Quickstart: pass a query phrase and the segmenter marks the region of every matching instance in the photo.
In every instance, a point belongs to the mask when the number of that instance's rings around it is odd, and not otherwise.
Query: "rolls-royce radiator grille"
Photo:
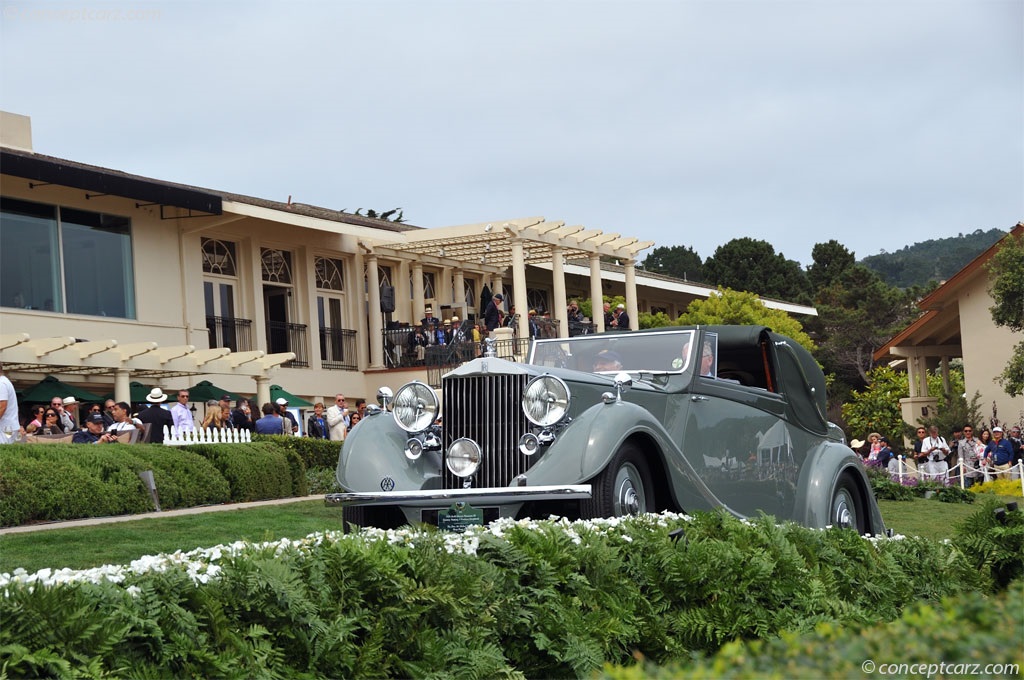
[[[491,487],[508,486],[515,477],[529,469],[535,457],[524,457],[518,450],[519,439],[528,429],[528,422],[522,412],[521,401],[528,375],[488,375],[468,377],[452,377],[443,382],[443,445],[446,452],[452,442],[459,438],[470,438],[481,447],[483,456],[480,469],[472,478],[473,487]],[[462,488],[464,480],[451,474],[444,466],[444,488]]]

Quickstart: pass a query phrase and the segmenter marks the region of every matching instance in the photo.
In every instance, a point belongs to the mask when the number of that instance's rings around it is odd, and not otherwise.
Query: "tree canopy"
[[[994,323],[998,326],[1004,326],[1015,332],[1024,331],[1024,263],[1024,238],[1011,234],[1003,242],[987,266],[992,279],[990,292],[996,304],[990,309]],[[997,381],[1009,395],[1014,397],[1024,394],[1024,340],[1015,346],[1010,360]]]
[[[810,290],[805,273],[798,262],[786,259],[781,253],[776,253],[774,247],[766,241],[743,237],[732,240],[716,249],[715,253],[704,263],[705,282],[735,290],[749,291],[761,296],[797,302],[809,302]]]
[[[700,282],[704,281],[703,270],[703,262],[699,254],[691,247],[678,246],[663,246],[655,248],[641,263],[641,267],[646,271],[662,274],[689,281]]]
[[[783,311],[766,307],[756,294],[719,287],[718,293],[706,299],[695,300],[689,304],[686,312],[678,318],[677,325],[716,324],[762,325],[793,339],[810,351],[814,351],[815,345],[798,320]]]

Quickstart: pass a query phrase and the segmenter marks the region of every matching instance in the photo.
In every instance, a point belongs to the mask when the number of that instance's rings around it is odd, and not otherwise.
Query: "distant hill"
[[[881,276],[888,284],[901,288],[908,288],[916,285],[924,287],[930,282],[947,280],[978,255],[1008,233],[996,228],[986,231],[979,229],[972,233],[946,238],[930,240],[908,246],[891,253],[884,252],[862,258],[861,263]]]

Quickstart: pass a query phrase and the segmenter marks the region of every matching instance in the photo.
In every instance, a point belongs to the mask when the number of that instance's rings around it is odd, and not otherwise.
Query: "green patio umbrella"
[[[222,396],[226,395],[230,396],[232,400],[236,401],[244,397],[225,389],[219,387],[204,379],[188,389],[189,393],[189,401],[194,402],[203,402],[211,400],[218,401]]]
[[[312,407],[313,403],[296,396],[285,390],[278,385],[271,385],[270,390],[270,397],[272,402],[276,402],[277,399],[283,397],[288,401],[289,406],[296,407]]]
[[[74,396],[78,401],[89,402],[103,402],[103,397],[84,389],[67,384],[48,374],[41,382],[23,390],[20,399],[26,403],[43,403],[48,402],[55,396],[63,397]]]
[[[130,388],[130,396],[129,401],[133,404],[147,401],[146,398],[150,393],[152,388],[137,381],[131,381],[129,386]],[[105,397],[105,399],[114,399],[114,393],[108,393]]]

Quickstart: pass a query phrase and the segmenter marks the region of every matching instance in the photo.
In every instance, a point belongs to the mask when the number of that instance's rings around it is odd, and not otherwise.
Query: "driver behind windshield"
[[[621,358],[616,352],[609,350],[603,350],[595,356],[593,364],[593,371],[597,372],[614,371],[621,370],[623,366]]]

